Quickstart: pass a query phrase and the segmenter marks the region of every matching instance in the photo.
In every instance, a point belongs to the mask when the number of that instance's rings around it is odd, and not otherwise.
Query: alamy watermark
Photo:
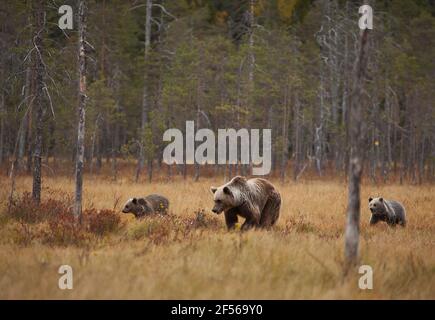
[[[71,6],[69,5],[63,5],[59,7],[58,12],[58,13],[63,15],[58,19],[58,25],[60,29],[65,30],[72,30],[73,28],[73,10]]]
[[[266,175],[270,173],[271,169],[271,129],[249,129],[242,128],[237,131],[234,129],[218,129],[217,140],[217,144],[215,133],[210,129],[204,128],[200,129],[195,133],[194,121],[186,121],[185,139],[181,130],[174,128],[169,129],[164,132],[163,141],[170,142],[165,148],[163,154],[163,161],[167,164],[184,164],[184,159],[186,164],[238,164],[253,164],[252,175]],[[260,132],[262,137],[262,142],[260,145]],[[260,156],[260,147],[262,147],[262,151]],[[197,142],[201,143],[195,147]]]
[[[366,289],[372,290],[373,288],[373,270],[371,266],[367,265],[363,265],[359,267],[358,273],[363,275],[359,278],[358,285],[361,290],[368,290]]]
[[[369,5],[364,5],[359,8],[359,13],[362,15],[359,20],[358,24],[360,29],[363,30],[368,29],[372,30],[373,28],[373,10],[371,6]]]
[[[63,15],[59,18],[58,23],[59,28],[63,30],[73,30],[73,8],[69,5],[61,5],[58,10],[58,14]],[[373,29],[373,8],[369,5],[363,5],[359,7],[359,12],[362,16],[360,18],[358,22],[359,28],[362,30],[369,29]]]
[[[58,285],[59,289],[64,290],[69,289],[67,290],[72,290],[73,288],[73,271],[71,266],[69,265],[61,265],[58,270],[58,273],[63,275],[59,278],[58,283]]]

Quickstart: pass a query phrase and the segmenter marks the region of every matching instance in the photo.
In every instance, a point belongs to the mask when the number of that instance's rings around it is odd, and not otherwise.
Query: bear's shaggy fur
[[[240,176],[236,176],[228,183],[219,187],[211,187],[211,191],[214,197],[214,206],[212,211],[218,214],[224,211],[226,224],[229,230],[234,228],[238,220],[238,216],[245,218],[245,221],[240,229],[245,230],[254,227],[261,227],[266,228],[275,224],[279,216],[281,201],[281,196],[274,186],[267,180],[259,178],[247,179]]]
[[[369,208],[372,214],[370,220],[370,224],[373,225],[382,220],[392,226],[398,224],[402,226],[406,226],[406,213],[405,209],[402,204],[396,201],[392,200],[388,200],[381,198],[369,198]]]
[[[124,213],[133,213],[137,219],[138,218],[147,215],[156,213],[161,214],[166,214],[168,210],[169,206],[169,200],[165,197],[161,195],[156,194],[152,194],[142,198],[131,198],[126,202],[122,211]]]

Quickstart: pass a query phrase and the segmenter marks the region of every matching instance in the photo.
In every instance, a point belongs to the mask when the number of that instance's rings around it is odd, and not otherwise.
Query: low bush
[[[195,212],[195,216],[192,218],[187,218],[186,223],[189,228],[198,229],[206,228],[215,230],[220,228],[221,227],[221,223],[217,218],[210,215],[211,214],[206,214],[204,209],[200,209]]]
[[[87,230],[92,233],[101,236],[113,232],[117,230],[122,226],[121,222],[121,218],[119,214],[112,210],[108,209],[99,210],[93,209],[86,209],[83,214],[83,221],[86,225]]]
[[[18,228],[16,228],[16,233],[15,242],[26,245],[34,241],[39,241],[44,244],[65,246],[70,245],[82,246],[92,240],[93,235],[102,236],[120,229],[122,225],[120,216],[113,210],[103,209],[105,210],[87,209],[83,211],[81,223],[78,223],[73,213],[71,197],[61,194],[59,199],[52,199],[42,200],[39,205],[32,198],[30,193],[26,192],[12,201],[10,208],[4,216],[8,219],[12,219],[18,221]]]
[[[148,239],[155,244],[161,244],[165,242],[168,238],[170,234],[171,228],[171,222],[165,217],[158,216],[156,217],[146,217],[142,219],[139,223],[131,228],[128,233],[128,237],[135,240]]]
[[[83,226],[77,223],[75,218],[72,213],[61,213],[48,221],[48,228],[43,231],[39,236],[42,243],[50,245],[56,245],[63,246],[72,245],[81,246],[85,244],[91,240],[91,234],[89,234]]]
[[[73,213],[71,204],[72,202],[71,197],[65,195],[61,195],[61,199],[54,199],[50,198],[39,203],[35,202],[32,196],[29,192],[26,192],[12,200],[9,210],[6,211],[6,216],[24,223],[39,223],[64,215],[72,215]]]

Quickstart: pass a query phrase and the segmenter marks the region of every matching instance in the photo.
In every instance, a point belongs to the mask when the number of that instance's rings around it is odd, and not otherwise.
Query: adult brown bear
[[[226,224],[228,229],[232,229],[238,221],[238,216],[245,218],[245,221],[240,229],[245,230],[254,227],[258,227],[267,228],[275,224],[279,216],[281,201],[281,196],[274,186],[269,181],[259,178],[247,179],[240,176],[236,176],[228,183],[219,187],[210,187],[213,194],[215,203],[212,211],[218,214],[224,212]]]

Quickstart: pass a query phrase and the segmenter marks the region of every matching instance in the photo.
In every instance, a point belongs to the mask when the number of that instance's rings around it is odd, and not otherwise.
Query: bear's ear
[[[133,198],[132,201],[132,203],[136,205],[137,203],[137,198]]]
[[[223,191],[224,193],[228,195],[232,196],[232,193],[230,189],[231,188],[225,187],[224,186]]]
[[[242,176],[237,176],[233,178],[232,181],[234,183],[242,183],[246,182],[246,178]]]
[[[143,206],[147,204],[147,201],[145,199],[141,198],[140,197],[137,201],[140,205],[144,205]]]
[[[379,201],[382,202],[384,201],[383,198],[379,198]]]
[[[370,197],[369,199],[369,203],[370,202],[374,199]]]
[[[214,186],[210,187],[210,190],[213,195],[217,190],[217,187],[212,187]]]

